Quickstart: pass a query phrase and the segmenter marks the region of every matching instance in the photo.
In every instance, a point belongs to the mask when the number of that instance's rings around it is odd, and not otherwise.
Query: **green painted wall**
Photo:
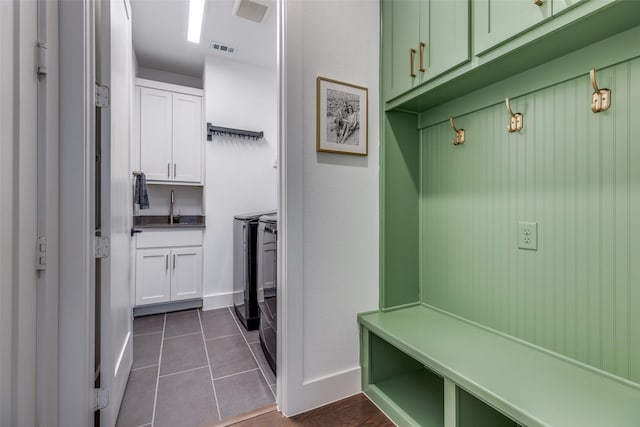
[[[419,267],[421,300],[441,308],[631,380],[640,383],[640,58],[597,71],[600,85],[613,89],[613,106],[607,111],[596,115],[590,111],[591,86],[587,77],[579,77],[512,100],[512,110],[524,113],[524,131],[512,135],[506,131],[508,117],[503,103],[456,118],[456,125],[466,130],[466,143],[456,148],[450,144],[453,133],[446,122],[422,129],[420,146]],[[400,195],[386,195],[384,204],[387,226],[392,219],[399,230],[412,226],[411,203]],[[518,221],[538,222],[538,251],[517,249]],[[382,306],[411,300],[411,287],[394,290],[389,284]],[[400,273],[403,264],[387,255],[386,282],[391,278],[411,279],[412,271]],[[394,162],[408,161],[398,143],[385,148],[386,170]],[[393,248],[403,248],[398,239],[408,238],[406,250],[413,249],[408,236],[397,236]],[[397,178],[410,183],[415,170],[409,173]],[[387,131],[385,145],[394,140]],[[407,227],[399,227],[397,222],[407,220]],[[387,235],[387,253],[391,242]]]

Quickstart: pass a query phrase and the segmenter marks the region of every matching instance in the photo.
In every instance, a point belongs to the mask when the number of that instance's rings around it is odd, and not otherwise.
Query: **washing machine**
[[[258,303],[260,315],[259,334],[260,343],[266,359],[274,373],[276,373],[277,321],[277,215],[265,215],[260,217],[257,232],[257,289]]]
[[[259,313],[257,297],[257,264],[256,249],[259,218],[266,214],[275,215],[274,211],[235,215],[233,223],[233,297],[234,309],[242,325],[248,330],[258,329],[259,323]]]

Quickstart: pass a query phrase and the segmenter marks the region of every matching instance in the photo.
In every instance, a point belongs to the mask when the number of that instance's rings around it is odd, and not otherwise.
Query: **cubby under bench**
[[[570,359],[486,328],[425,304],[419,304],[393,310],[362,313],[358,317],[361,328],[361,357],[363,392],[399,426],[493,427],[506,426],[531,426],[588,427],[640,426],[640,386]]]

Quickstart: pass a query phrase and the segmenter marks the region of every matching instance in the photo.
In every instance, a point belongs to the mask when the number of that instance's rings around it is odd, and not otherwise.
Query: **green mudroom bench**
[[[361,327],[361,358],[363,391],[399,425],[463,427],[498,426],[534,426],[589,427],[640,426],[640,388],[635,384],[599,370],[468,321],[425,304],[417,304],[392,310],[363,313],[357,317]]]

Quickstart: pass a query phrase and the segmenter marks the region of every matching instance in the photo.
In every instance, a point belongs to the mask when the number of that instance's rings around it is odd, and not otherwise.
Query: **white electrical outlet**
[[[519,222],[518,227],[518,249],[537,250],[537,222]]]

